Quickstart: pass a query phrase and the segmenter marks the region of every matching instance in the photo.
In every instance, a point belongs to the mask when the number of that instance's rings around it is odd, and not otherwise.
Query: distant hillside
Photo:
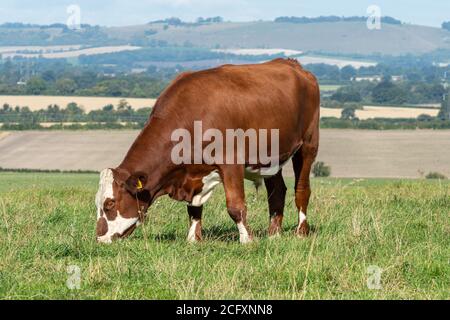
[[[161,40],[177,44],[191,44],[195,46],[204,46],[212,48],[281,48],[305,51],[317,51],[346,54],[374,54],[378,53],[395,55],[411,53],[418,54],[430,52],[441,48],[450,50],[450,31],[437,28],[413,25],[383,23],[381,30],[369,30],[365,22],[357,21],[340,22],[328,22],[301,24],[285,22],[267,22],[225,23],[205,25],[195,27],[170,27],[164,31],[163,26],[156,24],[150,26],[159,32],[149,36],[150,39]]]
[[[46,26],[19,24],[8,24],[0,25],[0,46],[34,45],[38,46],[51,45],[74,45],[101,46],[130,44],[143,47],[173,45],[213,48],[276,48],[350,55],[352,54],[369,55],[378,53],[392,55],[409,54],[421,54],[440,49],[450,49],[450,31],[432,27],[404,24],[392,18],[385,19],[380,30],[369,30],[361,17],[352,17],[323,22],[320,18],[310,19],[305,23],[304,18],[281,17],[274,21],[242,22],[224,22],[220,19],[204,20],[208,22],[185,23],[175,19],[162,20],[143,25],[120,27],[104,27],[83,25],[82,31],[73,31],[61,24]]]

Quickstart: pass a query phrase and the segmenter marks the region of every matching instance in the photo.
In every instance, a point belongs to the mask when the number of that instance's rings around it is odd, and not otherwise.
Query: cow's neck
[[[170,139],[171,134],[163,124],[163,120],[155,117],[151,117],[146,125],[134,142],[119,167],[125,170],[131,174],[138,172],[144,172],[147,176],[147,182],[145,187],[153,197],[164,187],[163,185],[165,178],[173,170],[174,165],[170,158],[172,143]]]

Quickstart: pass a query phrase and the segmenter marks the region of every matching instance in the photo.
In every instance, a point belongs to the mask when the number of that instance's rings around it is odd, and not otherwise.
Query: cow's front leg
[[[202,212],[203,206],[197,207],[192,206],[188,205],[187,208],[189,216],[190,226],[187,238],[188,242],[194,243],[202,240],[202,231],[201,224]]]
[[[226,198],[227,209],[230,216],[236,224],[239,231],[240,239],[240,243],[247,243],[252,242],[253,238],[250,230],[247,224],[246,218],[247,216],[247,210],[245,201],[244,180],[244,167],[241,165],[229,165],[222,168],[221,172]]]

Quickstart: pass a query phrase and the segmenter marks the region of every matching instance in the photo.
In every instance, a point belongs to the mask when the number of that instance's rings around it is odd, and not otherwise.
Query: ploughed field
[[[418,178],[430,172],[439,172],[450,178],[450,130],[361,130],[321,129],[319,153],[317,160],[322,161],[331,166],[331,176],[336,177],[366,178],[370,177],[383,178]],[[108,167],[117,166],[122,160],[139,131],[118,130],[112,131],[33,131],[11,132],[4,134],[0,131],[0,167],[18,169],[25,168],[30,169],[91,170],[101,170]],[[286,175],[293,176],[290,161],[284,170]]]
[[[257,298],[292,299],[395,298],[450,299],[450,265],[450,185],[449,181],[360,179],[312,179],[313,192],[308,218],[314,232],[307,238],[301,240],[293,235],[297,220],[293,198],[292,179],[287,179],[288,193],[285,209],[284,230],[282,237],[267,239],[268,212],[264,187],[257,193],[250,183],[246,190],[250,224],[257,241],[248,245],[239,245],[237,228],[227,214],[222,185],[218,187],[204,209],[203,231],[204,241],[194,245],[186,243],[188,220],[185,204],[162,197],[150,208],[148,221],[128,239],[108,245],[96,244],[94,233],[96,215],[94,201],[98,180],[97,174],[0,173],[0,299],[94,298],[109,299],[121,298],[174,299],[236,299]]]

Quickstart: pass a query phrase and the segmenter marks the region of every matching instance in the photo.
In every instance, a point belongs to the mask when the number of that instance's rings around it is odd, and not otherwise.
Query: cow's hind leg
[[[282,222],[285,202],[286,188],[283,178],[281,169],[276,175],[263,179],[267,190],[269,210],[269,231],[268,229],[269,236],[273,236],[279,234],[282,229]]]
[[[251,242],[253,239],[251,232],[247,224],[246,217],[247,219],[247,211],[245,199],[244,184],[244,167],[241,165],[226,165],[221,168],[221,174],[225,192],[227,209],[230,216],[236,224],[238,228],[240,237],[240,243],[246,243]]]
[[[187,240],[192,243],[203,240],[202,239],[202,223],[201,225],[202,212],[203,206],[197,207],[192,206],[188,205],[187,208],[189,216],[190,226],[188,234]]]
[[[317,151],[317,147],[311,146],[305,143],[295,154],[292,160],[295,176],[295,201],[298,213],[298,225],[296,229],[296,234],[299,236],[306,236],[309,232],[309,226],[306,218],[308,205],[311,192],[310,185],[310,173]]]

